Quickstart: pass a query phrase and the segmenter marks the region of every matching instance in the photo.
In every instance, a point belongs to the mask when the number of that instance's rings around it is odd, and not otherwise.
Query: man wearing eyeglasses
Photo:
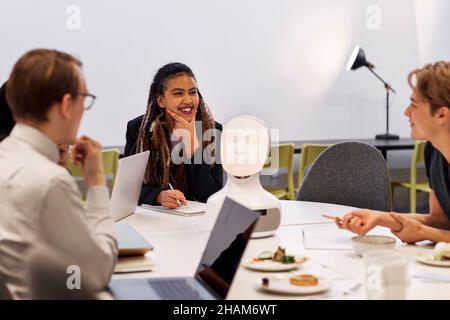
[[[82,282],[84,278],[95,279],[88,285],[95,290],[102,290],[108,282],[113,271],[117,254],[117,244],[113,219],[109,211],[109,196],[102,167],[101,148],[99,143],[85,135],[77,139],[77,133],[84,110],[91,108],[96,97],[88,93],[85,80],[81,70],[81,62],[70,55],[55,50],[37,49],[24,54],[14,66],[7,83],[6,97],[17,123],[8,137],[0,143],[0,275],[14,299],[29,298],[31,294],[26,282],[27,255],[36,246],[45,245],[70,257],[71,263],[79,268]],[[59,145],[72,145],[73,162],[81,162],[85,181],[88,187],[86,210],[75,182],[65,168],[58,164],[60,157]],[[67,290],[75,289],[67,285]]]

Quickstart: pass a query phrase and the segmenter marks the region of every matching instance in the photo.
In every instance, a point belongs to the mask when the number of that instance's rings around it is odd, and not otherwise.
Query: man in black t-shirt
[[[408,82],[413,91],[410,105],[406,108],[405,113],[410,122],[412,138],[416,140],[427,140],[425,151],[425,166],[431,189],[429,197],[429,204],[430,210],[429,214],[402,214],[382,212],[363,209],[354,211],[347,214],[342,219],[336,218],[336,223],[339,227],[362,235],[378,225],[390,228],[395,235],[403,241],[410,243],[426,240],[450,242],[450,170],[449,166],[450,160],[450,61],[442,61],[432,64],[427,64],[423,68],[413,70],[408,77]]]
[[[449,163],[441,152],[433,146],[431,142],[427,142],[425,149],[425,166],[428,179],[430,187],[433,191],[434,195],[437,200],[442,210],[449,219],[450,217],[450,176]]]

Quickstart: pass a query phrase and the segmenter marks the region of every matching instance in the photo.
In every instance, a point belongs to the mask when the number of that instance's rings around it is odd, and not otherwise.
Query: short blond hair
[[[450,108],[450,61],[438,61],[438,62],[427,64],[421,68],[412,70],[408,76],[408,83],[412,89],[417,91],[421,98],[430,103],[431,109],[431,113],[434,114],[440,107],[445,106]],[[413,83],[413,79],[415,76],[415,86]]]

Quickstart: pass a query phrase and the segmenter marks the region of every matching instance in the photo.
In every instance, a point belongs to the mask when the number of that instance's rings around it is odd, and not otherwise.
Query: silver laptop
[[[109,288],[116,299],[151,299],[178,300],[225,299],[234,278],[256,222],[260,214],[247,208],[226,197],[201,259],[194,277],[172,278],[125,279],[111,280]],[[166,252],[165,254],[169,255],[174,253]]]
[[[138,202],[146,168],[149,156],[149,151],[145,151],[119,160],[118,170],[111,197],[110,209],[116,222],[117,221],[122,219],[135,212]]]

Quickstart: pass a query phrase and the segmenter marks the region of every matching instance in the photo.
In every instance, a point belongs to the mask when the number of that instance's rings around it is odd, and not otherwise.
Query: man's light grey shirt
[[[73,178],[66,169],[57,164],[59,152],[56,144],[45,135],[34,128],[18,123],[8,137],[0,143],[0,277],[6,284],[14,298],[30,298],[30,293],[25,281],[25,274],[27,267],[27,253],[36,245],[45,244],[71,257],[80,266],[81,272],[89,272],[89,279],[95,279],[95,283],[90,285],[101,291],[108,282],[113,271],[117,255],[117,245],[114,222],[109,210],[109,194],[106,186],[95,186],[88,189],[87,198],[87,209],[84,208],[80,192]]]

